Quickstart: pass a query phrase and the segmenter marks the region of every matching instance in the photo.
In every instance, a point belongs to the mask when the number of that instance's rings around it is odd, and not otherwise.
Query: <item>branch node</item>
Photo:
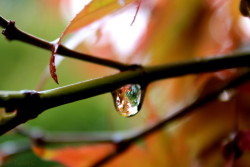
[[[40,93],[38,91],[32,90],[21,90],[20,93],[25,95],[25,98],[28,98],[33,97],[31,98],[36,97],[40,97]]]
[[[4,30],[3,28],[2,34],[9,40],[14,40],[15,39],[15,35],[14,35],[16,31],[16,29],[17,29],[15,25],[15,21],[10,20],[8,23],[8,24]]]
[[[146,73],[144,66],[143,66],[139,64],[131,64],[131,66],[130,64],[126,70],[130,70],[134,71],[139,69],[142,70],[142,74],[141,78],[142,78],[141,82],[137,83],[143,88],[141,89],[145,89],[149,83],[146,81],[142,79],[146,77],[143,77],[147,74]]]
[[[36,91],[32,90],[23,90],[19,92],[25,95],[25,103],[18,111],[18,115],[21,115],[23,117],[27,117],[29,119],[33,119],[37,117],[39,115],[40,111],[43,111],[43,107],[41,105],[40,100],[40,93]]]

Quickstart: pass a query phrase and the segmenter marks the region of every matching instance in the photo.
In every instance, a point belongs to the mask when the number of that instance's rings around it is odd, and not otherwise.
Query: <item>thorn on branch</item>
[[[20,91],[19,97],[20,99],[21,96],[22,100],[18,101],[18,97],[16,100],[15,98],[11,100],[4,102],[6,108],[11,107],[11,109],[15,109],[16,114],[13,118],[9,120],[5,123],[0,125],[0,135],[1,135],[12,129],[21,124],[24,123],[29,120],[32,119],[36,118],[38,115],[46,109],[46,107],[44,103],[42,103],[42,101],[40,97],[40,93],[36,91],[30,90],[22,90],[24,91]],[[15,97],[15,95],[12,95],[12,97]]]

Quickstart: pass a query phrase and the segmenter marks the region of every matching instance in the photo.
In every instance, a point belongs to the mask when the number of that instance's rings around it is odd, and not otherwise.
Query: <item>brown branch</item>
[[[53,43],[51,43],[42,39],[36,37],[25,32],[24,32],[16,27],[14,21],[9,21],[0,16],[0,26],[4,28],[2,32],[3,35],[9,40],[18,40],[47,50],[52,51],[53,45]],[[72,50],[60,44],[56,53],[57,54],[62,55],[73,58],[101,65],[121,70],[121,71],[126,70],[130,68],[130,65],[110,60],[100,58],[89,55]]]

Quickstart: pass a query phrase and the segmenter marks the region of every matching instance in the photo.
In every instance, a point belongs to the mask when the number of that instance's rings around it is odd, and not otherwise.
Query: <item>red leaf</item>
[[[244,152],[249,151],[250,151],[250,130],[246,131],[238,131],[232,139],[227,143],[223,146],[223,155],[225,159],[230,160],[232,157],[237,158],[241,157]]]
[[[239,138],[238,144],[239,148],[243,151],[250,151],[250,130],[246,131],[243,131],[239,132],[238,136]]]
[[[104,143],[102,144],[98,144],[86,146],[70,147],[49,149],[38,146],[33,146],[33,151],[40,157],[46,160],[59,162],[60,163],[68,167],[85,167],[90,166],[101,159],[115,151],[115,146],[112,144]]]
[[[54,44],[52,50],[52,54],[50,59],[50,63],[49,68],[50,66],[50,72],[51,76],[57,84],[59,84],[58,79],[56,72],[55,59],[55,55],[58,47],[56,45],[58,44]]]
[[[106,15],[110,14],[113,12],[125,7],[126,6],[134,2],[136,0],[124,0],[124,4],[121,5],[117,0],[107,0],[103,1],[97,0],[93,0],[87,5],[77,14],[66,28],[58,40],[54,45],[53,49],[52,50],[52,55],[50,61],[50,73],[55,82],[59,85],[58,80],[56,72],[55,61],[55,55],[57,51],[58,47],[61,43],[61,42],[65,35],[78,30],[100,19]],[[136,16],[139,9],[140,3],[141,0],[139,0],[136,14]]]

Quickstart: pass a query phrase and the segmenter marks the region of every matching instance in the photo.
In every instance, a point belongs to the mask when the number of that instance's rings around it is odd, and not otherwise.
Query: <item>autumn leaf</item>
[[[92,145],[76,147],[67,147],[55,149],[47,149],[40,146],[33,146],[33,151],[39,156],[45,160],[54,161],[56,161],[68,167],[88,167],[92,165],[97,161],[101,159],[107,155],[113,152],[115,148],[113,144],[95,144],[97,145]]]
[[[156,165],[159,166],[166,166],[169,162],[171,160],[169,156],[166,160],[167,153],[166,150],[166,135],[162,132],[158,132],[152,134],[146,138],[145,142],[141,141],[144,143],[138,145],[136,144],[131,146],[126,152],[104,165],[106,167],[128,167],[126,166],[134,167],[139,166],[148,167],[152,167]],[[111,144],[93,144],[91,145],[74,147],[52,148],[51,149],[40,146],[34,146],[33,151],[40,157],[45,160],[58,162],[68,167],[87,167],[91,166],[106,156],[110,154],[115,152],[115,145]]]
[[[249,130],[247,131],[242,131],[238,132],[238,134],[236,138],[238,138],[238,142],[239,148],[243,151],[250,151],[250,132]]]
[[[134,0],[122,0],[121,2],[117,0],[93,0],[83,8],[73,19],[64,31],[58,40],[59,41],[55,43],[52,51],[52,55],[50,59],[50,72],[52,77],[57,84],[58,82],[55,64],[55,55],[57,51],[57,49],[61,42],[64,37],[68,34],[86,26],[111,13],[122,8],[123,8],[132,3],[136,1]],[[139,9],[140,4],[139,2],[138,7],[136,13],[137,13]]]
[[[54,45],[52,50],[52,54],[50,60],[49,66],[50,68],[50,72],[51,76],[57,84],[59,84],[57,75],[56,71],[55,60],[55,56],[58,45]]]
[[[134,0],[125,0],[121,1],[123,2],[122,4],[117,0],[93,0],[88,4],[77,14],[64,31],[61,37],[60,36],[61,39],[66,35],[69,33],[73,32],[90,24],[109,14],[110,14],[115,11],[125,7],[130,4],[136,1]]]

